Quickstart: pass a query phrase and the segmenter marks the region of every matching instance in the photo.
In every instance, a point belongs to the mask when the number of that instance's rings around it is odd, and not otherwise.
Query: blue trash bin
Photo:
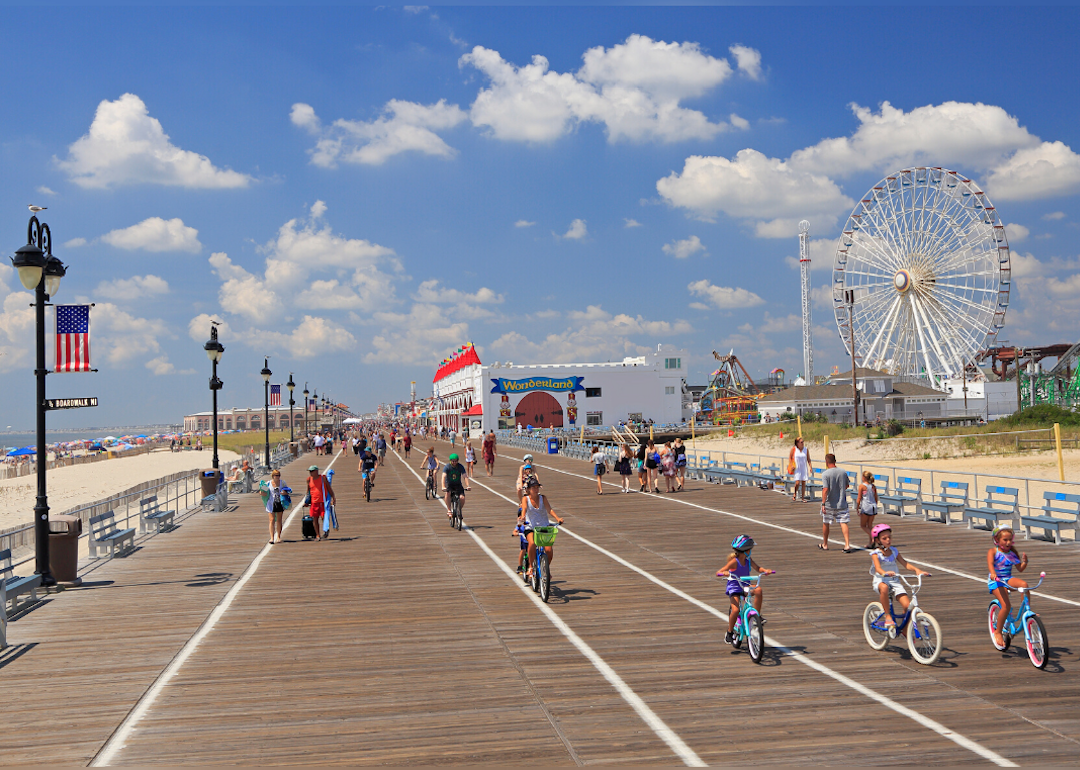
[[[547,440],[547,448],[548,454],[558,454],[558,439],[555,437],[549,437]]]

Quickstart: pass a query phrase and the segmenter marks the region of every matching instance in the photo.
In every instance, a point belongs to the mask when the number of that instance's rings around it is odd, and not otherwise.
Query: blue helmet
[[[746,535],[738,535],[733,540],[731,544],[732,549],[738,552],[748,552],[753,548],[755,544],[753,539]]]

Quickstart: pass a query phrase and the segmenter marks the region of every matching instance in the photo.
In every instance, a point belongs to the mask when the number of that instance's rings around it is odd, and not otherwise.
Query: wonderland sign
[[[511,380],[503,378],[492,379],[494,385],[490,393],[522,393],[537,390],[543,390],[572,393],[585,390],[581,383],[585,377],[579,376],[573,376],[568,378],[558,379],[541,377],[516,380]]]

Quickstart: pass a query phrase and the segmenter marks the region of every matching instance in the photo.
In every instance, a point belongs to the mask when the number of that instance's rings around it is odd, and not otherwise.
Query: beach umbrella
[[[36,447],[30,446],[14,449],[8,452],[6,456],[9,457],[14,457],[30,455],[36,453]]]

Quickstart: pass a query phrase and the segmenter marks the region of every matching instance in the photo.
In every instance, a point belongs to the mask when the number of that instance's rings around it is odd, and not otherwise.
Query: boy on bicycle
[[[375,474],[380,463],[378,459],[369,449],[365,448],[361,453],[359,462],[358,471],[361,472],[363,478],[369,479],[371,487],[374,487]]]
[[[748,535],[737,535],[731,543],[732,551],[724,568],[716,573],[717,577],[729,577],[726,592],[730,599],[729,622],[724,643],[733,644],[735,623],[739,616],[740,604],[743,597],[747,595],[747,589],[745,583],[737,578],[749,578],[752,569],[761,574],[774,574],[775,570],[762,569],[749,555],[756,542]],[[762,589],[759,585],[749,589],[749,594],[755,608],[760,616],[763,599]],[[764,625],[765,620],[762,616],[761,621]]]
[[[442,485],[445,491],[444,500],[448,517],[452,518],[453,514],[451,508],[451,494],[456,494],[459,500],[459,511],[463,515],[465,492],[468,488],[463,485],[463,481],[468,482],[465,467],[458,462],[458,457],[457,453],[450,453],[448,464],[442,468]]]

